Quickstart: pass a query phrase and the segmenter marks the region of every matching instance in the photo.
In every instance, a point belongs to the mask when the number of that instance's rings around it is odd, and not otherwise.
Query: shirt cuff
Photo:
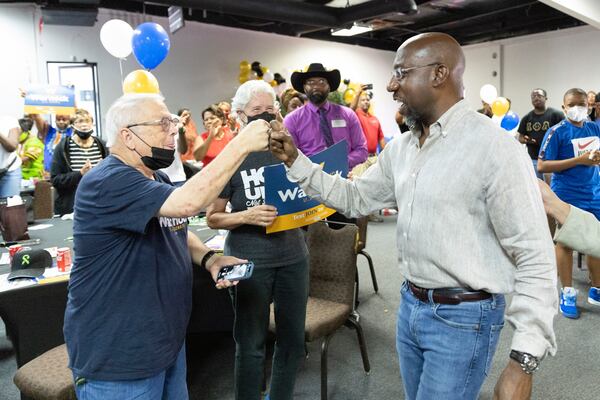
[[[311,160],[302,153],[303,152],[298,151],[298,156],[290,168],[286,167],[287,174],[288,178],[291,182],[298,182],[307,178],[312,170],[313,164]]]
[[[541,340],[527,333],[521,334],[515,334],[511,343],[511,349],[514,350],[530,354],[540,359],[544,358],[549,354],[554,356],[556,352],[556,345],[552,346],[547,340]]]

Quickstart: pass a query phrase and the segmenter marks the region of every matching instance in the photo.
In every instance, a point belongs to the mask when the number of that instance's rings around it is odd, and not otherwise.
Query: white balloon
[[[274,74],[272,72],[268,71],[263,74],[263,80],[268,83],[270,83],[274,78]]]
[[[100,39],[105,49],[113,56],[119,58],[124,58],[130,55],[132,51],[131,39],[133,34],[133,29],[127,22],[117,19],[113,19],[106,22],[102,27],[100,33]]]
[[[480,96],[481,100],[488,104],[492,104],[493,101],[498,97],[497,90],[493,85],[489,84],[486,84],[481,87],[480,92]]]
[[[493,115],[491,119],[497,126],[500,126],[503,118],[503,116],[499,116]]]

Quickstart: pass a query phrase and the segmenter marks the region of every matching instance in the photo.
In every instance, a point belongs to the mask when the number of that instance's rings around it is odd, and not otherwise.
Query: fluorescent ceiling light
[[[332,29],[330,33],[334,36],[351,36],[360,34],[372,31],[374,29],[369,25],[359,24],[355,22],[350,29]]]

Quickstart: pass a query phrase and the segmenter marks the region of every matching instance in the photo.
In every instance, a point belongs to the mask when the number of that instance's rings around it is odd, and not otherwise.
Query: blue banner
[[[265,185],[265,204],[277,207],[278,215],[273,224],[267,227],[267,233],[271,233],[296,228],[314,223],[327,217],[336,211],[328,208],[307,196],[301,188],[295,183],[290,182],[287,178],[285,167],[281,164],[264,167],[263,173]],[[348,146],[347,141],[343,140],[325,150],[310,157],[312,162],[320,165],[324,171],[330,174],[339,174],[343,177],[347,177],[348,169]]]
[[[70,87],[54,85],[32,85],[26,89],[25,104],[24,114],[49,114],[70,115],[75,113],[75,97],[74,88]]]

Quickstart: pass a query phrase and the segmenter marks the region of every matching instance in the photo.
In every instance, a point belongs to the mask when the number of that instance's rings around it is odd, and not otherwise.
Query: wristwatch
[[[540,363],[540,359],[528,353],[520,352],[521,351],[512,350],[510,353],[510,358],[514,360],[519,363],[523,371],[527,374],[531,374],[539,368]]]

